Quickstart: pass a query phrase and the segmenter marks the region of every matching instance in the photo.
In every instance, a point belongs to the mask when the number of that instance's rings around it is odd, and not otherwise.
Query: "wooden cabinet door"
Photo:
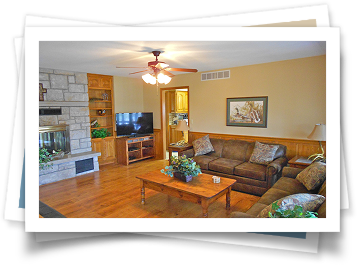
[[[103,139],[104,144],[103,144],[105,151],[105,159],[107,162],[111,162],[115,160],[116,159],[115,144],[115,138],[108,138]]]
[[[91,88],[106,88],[111,89],[112,87],[112,77],[110,76],[105,76],[93,74],[88,74],[88,87]]]
[[[180,113],[187,113],[188,111],[188,92],[184,91],[176,91],[175,96],[175,112]]]
[[[176,94],[176,112],[178,113],[182,113],[184,110],[184,93],[180,91],[177,91]]]
[[[116,139],[111,137],[111,138],[100,139],[96,139],[92,140],[92,150],[96,152],[100,152],[101,156],[98,157],[98,161],[100,165],[111,163],[116,161],[116,157],[115,140]]]
[[[94,75],[88,74],[88,87],[92,87],[97,88],[101,87],[101,79],[99,75]]]
[[[104,156],[105,156],[103,151],[102,148],[102,140],[100,139],[94,139],[96,140],[92,140],[92,151],[97,152],[101,152],[101,156],[98,157],[98,162],[100,165],[103,161]]]
[[[101,86],[102,88],[106,88],[111,89],[112,87],[112,77],[110,76],[102,76],[101,79]]]
[[[188,92],[184,92],[183,101],[183,112],[186,113],[188,112]]]

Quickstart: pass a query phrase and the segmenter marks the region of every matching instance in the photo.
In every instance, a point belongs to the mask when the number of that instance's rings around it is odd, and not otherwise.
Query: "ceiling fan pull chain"
[[[159,90],[158,80],[156,79],[157,93],[157,97],[159,93],[158,94]]]

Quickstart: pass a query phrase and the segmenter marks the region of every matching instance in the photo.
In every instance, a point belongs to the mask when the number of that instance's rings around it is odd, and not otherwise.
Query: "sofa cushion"
[[[256,142],[255,145],[253,152],[250,158],[249,162],[254,163],[260,164],[267,165],[274,160],[274,158],[275,154],[279,147],[278,145],[273,145],[265,144],[258,142]]]
[[[248,142],[239,140],[225,140],[225,142],[223,148],[221,157],[234,160],[245,161],[246,152],[249,144]]]
[[[282,190],[276,189],[273,187],[274,188],[270,188],[259,200],[259,202],[264,204],[268,205],[275,201],[279,199],[287,196],[292,195],[292,194],[286,191]]]
[[[214,150],[209,138],[209,134],[205,136],[197,139],[192,142],[194,151],[195,151],[195,156],[202,155],[212,152]]]
[[[235,167],[234,170],[233,174],[236,175],[254,179],[261,180],[262,181],[266,179],[266,167],[265,165],[255,164],[247,162],[245,162]]]
[[[209,155],[217,157],[221,157],[224,144],[226,140],[222,139],[220,139],[210,138],[210,141],[213,147],[214,151],[209,154]]]
[[[263,209],[267,207],[267,205],[265,204],[263,204],[259,202],[258,202],[254,204],[246,213],[251,215],[258,216],[258,215]]]
[[[326,175],[326,164],[321,162],[314,162],[297,175],[296,179],[302,183],[308,190],[313,190],[320,186],[325,181]]]
[[[299,193],[300,194],[295,194],[284,197],[276,201],[275,201],[280,208],[280,209],[285,210],[289,209],[293,210],[296,204],[302,206],[303,210],[306,211],[315,211],[324,203],[325,199],[325,197],[317,194]],[[257,217],[262,218],[268,218],[269,216],[269,212],[274,213],[275,211],[271,209],[274,202],[273,202],[265,208],[259,213]]]
[[[210,170],[211,170],[227,174],[233,174],[234,170],[235,167],[240,164],[244,163],[244,161],[235,160],[224,158],[219,158],[212,161],[210,162],[208,168]]]
[[[302,193],[310,193],[303,184],[301,184],[298,180],[290,178],[285,177],[281,177],[274,185],[273,187],[276,189],[282,190],[291,193],[289,194]]]
[[[286,153],[287,147],[283,145],[279,144],[278,145],[277,144],[278,148],[275,154],[274,159],[274,160],[280,157],[282,157],[286,155]]]
[[[326,199],[325,201],[319,208],[317,212],[318,214],[318,218],[326,218]]]
[[[196,156],[193,158],[196,163],[200,166],[202,170],[208,170],[208,166],[211,161],[218,159],[217,157],[205,155],[200,155],[202,156]]]

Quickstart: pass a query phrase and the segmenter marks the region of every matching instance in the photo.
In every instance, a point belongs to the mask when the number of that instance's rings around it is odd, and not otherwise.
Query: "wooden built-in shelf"
[[[92,149],[98,152],[101,152],[102,155],[98,157],[98,161],[100,165],[112,163],[116,163],[115,136],[114,126],[115,122],[114,111],[113,76],[92,74],[88,74],[88,89],[90,116],[90,123],[97,119],[100,126],[101,127],[91,128],[91,132],[94,130],[99,130],[103,128],[107,129],[111,136],[109,136],[103,139],[99,138],[92,138]],[[97,112],[99,110],[106,110],[106,115],[98,115]],[[102,100],[104,92],[108,95],[107,99]]]

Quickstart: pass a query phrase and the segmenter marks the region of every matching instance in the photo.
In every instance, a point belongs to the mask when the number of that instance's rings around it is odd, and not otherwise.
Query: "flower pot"
[[[179,172],[174,172],[173,174],[175,178],[185,182],[189,182],[192,181],[192,176],[185,176],[183,173]]]

